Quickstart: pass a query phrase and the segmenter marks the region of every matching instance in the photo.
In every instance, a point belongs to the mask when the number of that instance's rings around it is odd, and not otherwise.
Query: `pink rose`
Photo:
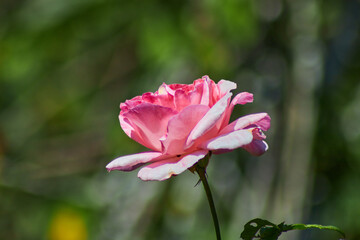
[[[119,118],[122,129],[129,137],[153,151],[134,154],[120,157],[109,163],[106,167],[108,171],[114,170],[131,171],[143,165],[137,176],[143,180],[164,180],[181,173],[192,166],[207,155],[209,151],[215,154],[231,151],[237,148],[241,147],[254,155],[261,155],[268,149],[263,132],[268,130],[270,126],[270,118],[267,113],[252,114],[239,118],[229,124],[229,119],[235,105],[248,103],[253,101],[253,94],[245,92],[239,93],[231,100],[231,90],[236,89],[236,83],[222,79],[217,85],[207,75],[191,84],[175,84],[167,85],[163,83],[155,93],[149,92],[120,104],[121,109]]]

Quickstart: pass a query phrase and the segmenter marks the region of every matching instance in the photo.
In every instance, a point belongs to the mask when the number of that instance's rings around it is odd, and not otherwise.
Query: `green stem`
[[[197,172],[204,187],[208,201],[210,208],[213,220],[217,238],[217,240],[221,240],[220,228],[219,224],[215,207],[213,199],[211,192],[206,176],[206,172],[204,167],[200,166],[200,164],[197,164],[196,167],[196,172]]]

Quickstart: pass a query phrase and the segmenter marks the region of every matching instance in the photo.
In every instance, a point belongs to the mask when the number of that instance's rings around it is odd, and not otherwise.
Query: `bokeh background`
[[[119,103],[144,92],[155,91],[161,83],[190,83],[206,74],[216,82],[224,78],[238,83],[237,92],[246,91],[254,93],[255,103],[236,107],[233,117],[258,112],[268,112],[272,118],[272,126],[268,134],[269,151],[261,157],[253,157],[242,149],[212,158],[207,172],[217,207],[224,239],[238,239],[245,223],[251,219],[261,217],[277,223],[315,223],[338,226],[346,232],[349,239],[360,239],[360,3],[356,0],[204,0],[200,1],[160,0],[0,0],[0,239],[51,240],[90,240],[215,239],[211,218],[202,185],[194,187],[199,177],[187,172],[163,182],[143,182],[136,177],[137,173],[106,172],[105,165],[115,157],[146,150],[125,135],[118,124]],[[286,233],[281,239],[339,239],[337,233],[313,231]]]

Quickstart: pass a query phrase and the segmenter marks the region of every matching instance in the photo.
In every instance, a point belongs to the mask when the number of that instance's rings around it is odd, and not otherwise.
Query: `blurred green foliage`
[[[197,180],[190,172],[162,183],[143,183],[136,178],[136,173],[106,173],[104,166],[117,156],[144,151],[142,147],[131,140],[122,132],[117,119],[119,102],[147,91],[154,91],[162,83],[189,83],[207,73],[215,82],[223,78],[237,82],[240,90],[255,93],[255,104],[237,109],[234,115],[265,111],[273,117],[273,126],[268,135],[270,151],[258,160],[239,150],[210,162],[209,179],[214,185],[215,198],[224,235],[228,239],[238,239],[241,227],[250,219],[261,216],[270,219],[272,210],[281,212],[270,199],[279,183],[288,182],[279,173],[280,158],[290,145],[284,138],[289,133],[287,113],[298,111],[289,107],[288,103],[295,91],[310,87],[311,91],[311,106],[316,106],[312,116],[298,115],[299,120],[314,119],[311,141],[305,142],[311,150],[311,156],[304,156],[310,161],[308,189],[303,197],[304,206],[302,218],[303,222],[337,226],[345,231],[350,240],[360,238],[360,232],[356,220],[360,214],[360,124],[360,49],[359,45],[360,9],[358,0],[302,1],[298,4],[281,0],[172,1],[156,0],[147,1],[83,0],[2,0],[0,4],[0,239],[63,239],[212,239],[214,235],[202,189],[193,188]],[[299,71],[303,84],[300,88],[294,79],[297,66],[312,66],[320,69],[313,79],[309,79],[306,71]],[[286,212],[274,222],[287,221],[296,213]],[[311,232],[305,239],[319,239],[319,235]],[[299,56],[305,51],[308,57],[304,62]]]

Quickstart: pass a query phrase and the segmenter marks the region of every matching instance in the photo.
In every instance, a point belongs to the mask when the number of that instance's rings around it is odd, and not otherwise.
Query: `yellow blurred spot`
[[[83,216],[79,213],[71,209],[66,208],[62,208],[57,210],[54,215],[51,221],[49,228],[49,238],[47,239],[54,240],[87,240],[87,231],[85,221]]]

